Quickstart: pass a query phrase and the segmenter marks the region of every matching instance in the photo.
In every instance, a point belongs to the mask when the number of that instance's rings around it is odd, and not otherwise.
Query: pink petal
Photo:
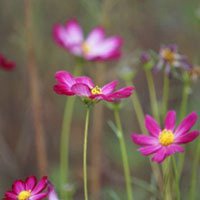
[[[46,188],[47,184],[47,177],[46,176],[42,177],[42,178],[37,184],[31,193],[33,195],[40,193],[40,192]]]
[[[152,135],[156,137],[158,137],[158,136],[161,131],[160,127],[156,121],[149,115],[146,115],[145,120],[145,125],[148,130],[150,133]]]
[[[37,180],[35,176],[31,176],[27,178],[25,182],[25,186],[26,190],[31,190],[32,192],[32,190],[36,184]]]
[[[159,163],[163,162],[166,157],[166,152],[164,147],[160,148],[154,155],[153,154],[152,161]]]
[[[25,190],[25,186],[23,182],[24,181],[18,180],[14,182],[12,187],[14,192],[17,194],[18,194],[22,191]]]
[[[147,146],[139,148],[139,151],[145,156],[152,154],[156,152],[161,148],[162,148],[161,145],[154,145],[150,146]]]
[[[87,56],[86,54],[87,59],[92,60],[98,59],[103,60],[114,59],[119,57],[121,53],[120,50],[122,43],[122,39],[119,37],[111,37],[107,39],[106,39],[100,43],[97,43],[88,54]]]
[[[169,111],[166,116],[165,121],[165,127],[168,131],[169,130],[173,131],[175,127],[176,119],[176,112],[174,111]]]
[[[128,86],[123,88],[122,88],[118,90],[113,93],[112,93],[109,95],[107,95],[107,101],[114,102],[114,101],[118,101],[123,98],[127,98],[128,97],[133,93],[134,87],[130,86]]]
[[[115,81],[113,81],[109,83],[102,87],[102,92],[104,95],[108,95],[108,94],[112,93],[116,86],[117,86],[118,82],[116,79]]]
[[[10,191],[9,191],[5,193],[5,199],[8,200],[16,200],[17,199],[17,195],[14,193]]]
[[[49,181],[48,188],[48,199],[51,200],[59,200],[54,187]]]
[[[175,143],[182,144],[191,142],[199,136],[200,132],[198,131],[191,131],[190,133],[186,133],[179,136],[175,138]]]
[[[159,144],[158,139],[154,137],[150,136],[143,135],[139,134],[132,134],[131,137],[133,142],[139,145],[152,145]]]
[[[88,36],[86,40],[86,43],[91,47],[92,47],[96,44],[98,44],[103,40],[105,33],[103,28],[101,27],[97,27],[91,31]]]
[[[69,88],[74,84],[76,83],[73,76],[72,75],[72,74],[66,71],[58,71],[57,73],[56,71],[55,78],[59,83],[66,84]]]
[[[184,148],[181,146],[176,144],[172,144],[170,145],[165,147],[166,149],[166,156],[169,156],[177,152],[182,152],[180,153],[184,152]]]
[[[77,96],[88,97],[91,95],[90,89],[87,85],[83,84],[80,84],[76,83],[78,84],[73,85],[71,89],[72,89],[72,93],[73,91]]]
[[[84,84],[87,85],[91,90],[94,86],[94,84],[91,78],[85,76],[81,76],[76,78],[75,77],[75,82],[78,83]]]
[[[56,93],[60,95],[65,95],[70,96],[74,95],[74,94],[69,87],[65,84],[56,84],[56,86],[55,84],[53,88]]]
[[[44,192],[46,193],[40,193],[30,197],[29,200],[41,200],[47,197],[48,196],[48,192]]]
[[[177,137],[187,132],[193,127],[196,122],[198,118],[198,114],[197,116],[196,112],[193,112],[191,113],[183,119],[183,120],[177,128],[175,132],[176,137]]]

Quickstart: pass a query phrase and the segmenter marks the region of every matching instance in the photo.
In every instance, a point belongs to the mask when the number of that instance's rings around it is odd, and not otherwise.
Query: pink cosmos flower
[[[0,56],[0,68],[1,68],[5,70],[13,70],[11,69],[15,68],[15,63],[12,61],[6,59],[5,56],[4,57],[1,53]]]
[[[118,81],[113,81],[107,84],[102,87],[96,86],[94,84],[90,78],[85,76],[74,77],[73,75],[66,71],[58,71],[55,75],[55,80],[56,78],[58,84],[54,85],[54,90],[57,94],[71,96],[76,95],[84,98],[84,100],[92,101],[97,102],[101,100],[104,100],[110,102],[116,102],[123,98],[125,98],[129,97],[132,93],[134,88],[130,86],[122,88],[116,91],[114,91],[118,83]]]
[[[59,200],[59,199],[56,192],[54,187],[51,182],[48,182],[48,199],[51,200]]]
[[[196,122],[198,118],[197,113],[193,112],[183,119],[183,120],[177,128],[175,128],[176,118],[176,112],[174,111],[169,111],[166,116],[165,121],[165,128],[161,129],[157,122],[150,116],[148,114],[145,119],[145,125],[151,136],[142,135],[138,134],[132,134],[131,136],[133,141],[137,144],[143,146],[139,148],[139,150],[142,154],[142,155],[147,156],[153,154],[152,160],[159,163],[163,162],[165,158],[177,152],[184,152],[184,148],[180,145],[183,144],[188,143],[193,141],[198,135],[199,137],[200,132],[196,130],[190,131],[190,130]]]
[[[100,61],[111,60],[119,58],[121,54],[122,39],[120,37],[116,36],[105,38],[105,32],[103,28],[101,27],[97,27],[92,30],[86,38],[84,38],[83,31],[76,19],[75,21],[73,18],[73,20],[69,20],[64,26],[59,24],[56,24],[53,29],[53,35],[56,42],[58,44],[62,47],[67,50],[74,55],[85,59],[91,61]]]
[[[4,200],[41,200],[46,198],[48,194],[48,191],[44,191],[47,187],[47,181],[48,183],[47,177],[43,177],[42,179],[37,182],[37,180],[35,176],[29,176],[25,181],[19,180],[17,180],[13,183],[12,188],[11,190],[6,192],[5,195]]]

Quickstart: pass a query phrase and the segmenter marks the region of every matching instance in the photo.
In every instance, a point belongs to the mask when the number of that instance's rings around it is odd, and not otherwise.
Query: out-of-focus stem
[[[158,122],[159,123],[160,123],[160,119],[159,114],[158,104],[156,94],[153,78],[152,73],[150,70],[146,69],[145,70],[146,75],[149,91],[150,97],[150,101],[152,112],[154,117]]]
[[[167,74],[165,72],[164,74],[164,79],[163,88],[163,92],[162,107],[162,117],[165,116],[168,106],[169,92],[169,78]]]
[[[191,171],[192,173],[191,178],[190,189],[189,194],[189,198],[187,199],[194,200],[195,200],[197,196],[197,192],[199,196],[199,192],[195,189],[198,189],[196,188],[197,182],[198,179],[196,178],[198,177],[197,172],[199,168],[200,152],[200,143],[198,142],[195,155],[194,160],[192,165],[192,169]]]
[[[147,134],[147,131],[144,125],[144,113],[142,107],[140,103],[139,98],[136,91],[133,91],[135,92],[131,95],[130,99],[131,98],[132,103],[135,110],[136,115],[137,117],[138,123],[142,132],[145,134]],[[128,85],[132,85],[131,81],[126,81],[127,86]]]
[[[25,18],[25,23],[26,31],[27,43],[26,41],[27,47],[27,61],[28,77],[30,89],[32,113],[33,113],[33,120],[35,132],[36,151],[38,167],[40,176],[47,174],[47,158],[45,142],[44,137],[45,137],[44,128],[42,122],[42,108],[40,96],[39,81],[38,74],[36,66],[36,60],[34,46],[35,42],[34,44],[33,32],[32,15],[31,0],[24,0]]]
[[[85,123],[84,139],[83,152],[83,169],[84,185],[84,196],[85,200],[88,200],[88,193],[87,178],[87,150],[88,136],[88,132],[89,120],[90,108],[88,107],[87,109]]]
[[[177,191],[172,193],[176,195],[175,196],[176,200],[180,200],[180,191],[179,186],[178,171],[175,157],[173,154],[172,159],[173,168],[174,170],[175,180],[174,185],[175,183],[175,191]],[[174,178],[173,179],[174,181]]]
[[[119,114],[119,112],[118,108],[115,108],[114,113],[115,120],[119,133],[118,132],[118,137],[120,145],[121,152],[123,165],[124,169],[125,183],[126,181],[127,198],[129,200],[133,200],[133,196],[131,184],[132,180],[131,182],[130,166],[129,168],[128,156],[127,153],[126,146],[123,133],[121,122]]]
[[[69,147],[70,133],[70,129],[72,121],[73,111],[74,109],[75,97],[71,97],[67,99],[65,105],[64,114],[63,118],[61,135],[60,140],[60,179],[61,195],[62,199],[63,199],[67,198],[68,200],[71,198],[70,191],[65,191],[64,186],[64,185],[69,183]],[[80,74],[81,68],[80,64],[78,63],[73,73],[75,76]]]

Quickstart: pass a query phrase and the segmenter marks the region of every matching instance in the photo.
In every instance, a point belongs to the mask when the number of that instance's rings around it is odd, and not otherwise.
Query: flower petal
[[[169,156],[177,152],[182,152],[180,153],[184,152],[184,148],[181,146],[176,144],[172,144],[170,145],[165,147],[166,151],[166,156]]]
[[[175,127],[176,119],[176,112],[174,111],[169,111],[166,116],[165,121],[165,127],[168,131],[169,130],[173,131]]]
[[[43,190],[44,190],[47,185],[47,177],[45,176],[43,177],[42,178],[37,184],[31,193],[33,195],[35,195],[39,193]]]
[[[48,186],[48,199],[51,200],[59,200],[54,187],[49,181]]]
[[[175,132],[176,137],[177,137],[187,132],[193,127],[196,122],[198,118],[198,114],[197,116],[196,112],[193,112],[191,113],[183,119],[183,120],[177,128]]]
[[[119,101],[120,99],[129,97],[132,93],[134,89],[135,88],[131,86],[127,86],[127,87],[122,88],[118,90],[113,93],[112,93],[106,97],[106,100],[112,102]]]
[[[154,153],[160,149],[161,148],[163,147],[160,145],[151,145],[153,146],[148,146],[142,147],[138,149],[144,156],[147,156]]]
[[[31,190],[32,192],[32,190],[36,184],[37,180],[35,176],[31,176],[27,178],[25,182],[25,186],[26,190]]]
[[[47,197],[48,196],[48,192],[43,192],[45,193],[40,193],[32,196],[28,199],[30,200],[41,200]]]
[[[200,132],[195,130],[196,131],[191,131],[190,133],[186,133],[175,138],[175,143],[182,144],[191,142],[199,136]]]
[[[87,85],[91,90],[94,86],[94,84],[92,80],[92,79],[86,76],[82,76],[75,78],[75,82],[78,83],[79,83]]]
[[[73,76],[72,75],[72,74],[66,71],[58,71],[57,73],[56,71],[55,78],[59,83],[61,83],[66,84],[69,88],[74,84],[76,83]]]
[[[71,89],[72,89],[72,93],[73,91],[77,96],[88,97],[92,94],[91,93],[90,89],[87,85],[78,83],[76,84],[74,84]]]
[[[70,96],[74,95],[74,91],[73,93],[70,88],[65,84],[56,84],[56,86],[55,84],[53,88],[56,93],[60,95],[65,95]]]
[[[152,135],[156,137],[158,137],[158,136],[161,131],[159,124],[149,115],[146,115],[145,118],[145,125],[147,129],[150,133]]]
[[[85,42],[91,47],[95,46],[94,45],[99,43],[104,39],[105,33],[104,29],[101,27],[97,27],[93,29],[89,34]]]
[[[164,147],[160,148],[154,155],[153,154],[152,161],[159,163],[163,162],[166,157],[166,152]]]
[[[12,186],[13,190],[16,194],[18,194],[22,191],[25,190],[25,186],[23,182],[24,181],[18,180],[16,180],[13,184]]]
[[[113,81],[107,84],[102,87],[102,92],[104,95],[108,95],[108,94],[112,93],[116,86],[117,86],[118,82],[116,79],[115,81]]]
[[[157,138],[150,136],[143,135],[139,134],[132,134],[131,137],[133,142],[139,145],[154,145],[159,143]]]
[[[17,199],[17,195],[11,191],[9,191],[5,193],[5,200],[16,200]]]
[[[103,41],[100,42],[102,43],[97,43],[97,44],[93,46],[92,50],[86,55],[86,58],[89,60],[106,60],[115,59],[119,57],[120,57],[121,54],[120,49],[122,45],[122,39],[120,37],[116,37],[115,36],[108,38]]]

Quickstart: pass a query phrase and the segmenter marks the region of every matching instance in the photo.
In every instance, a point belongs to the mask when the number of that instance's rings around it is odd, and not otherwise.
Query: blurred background
[[[10,59],[16,62],[16,68],[9,72],[0,70],[0,193],[1,197],[11,185],[13,180],[31,175],[40,175],[38,168],[36,157],[37,148],[35,144],[35,129],[31,90],[31,80],[39,86],[39,93],[40,105],[37,111],[40,117],[38,122],[44,132],[48,164],[46,172],[55,185],[59,185],[59,145],[64,105],[67,97],[55,95],[52,88],[55,82],[54,75],[57,70],[64,69],[72,72],[75,65],[74,57],[56,45],[52,37],[52,28],[55,23],[62,23],[71,18],[77,18],[86,34],[94,27],[98,25],[104,25],[107,35],[120,35],[124,40],[122,60],[115,62],[108,62],[101,64],[91,63],[84,67],[84,73],[95,78],[97,69],[103,67],[105,71],[102,78],[104,82],[98,85],[102,85],[110,80],[118,78],[118,71],[124,67],[129,66],[138,72],[134,82],[145,112],[151,114],[146,80],[143,72],[138,64],[137,51],[151,49],[158,51],[161,44],[177,43],[181,53],[185,54],[194,65],[200,65],[199,55],[200,45],[200,4],[198,0],[189,1],[185,0],[178,1],[170,0],[166,1],[154,0],[78,0],[74,1],[66,0],[24,0],[9,1],[5,0],[0,0],[0,52]],[[103,130],[98,143],[101,154],[97,172],[99,177],[96,190],[101,199],[110,200],[125,199],[123,172],[120,150],[116,136],[106,122],[113,119],[113,113],[104,105],[103,122]],[[141,133],[130,100],[126,100],[121,115],[129,156],[134,185],[134,194],[137,200],[147,199],[157,199],[155,184],[150,184],[153,180],[148,158],[143,157],[136,151],[136,147],[129,138],[132,131]],[[76,101],[71,132],[70,145],[70,180],[75,187],[75,199],[82,199],[82,150],[85,109],[81,102]],[[182,81],[171,78],[170,108],[178,110],[181,97]],[[182,193],[188,193],[188,182],[190,175],[191,162],[193,158],[193,154],[190,149],[195,143],[188,145],[187,157],[181,182]],[[200,115],[199,92],[199,81],[192,85],[189,99],[188,112],[195,109]],[[92,152],[94,152],[93,139],[95,132],[90,131],[89,136],[89,173],[92,166]],[[156,90],[159,101],[162,95],[162,77],[159,73],[155,75]],[[93,117],[92,117],[90,130],[92,130]]]

